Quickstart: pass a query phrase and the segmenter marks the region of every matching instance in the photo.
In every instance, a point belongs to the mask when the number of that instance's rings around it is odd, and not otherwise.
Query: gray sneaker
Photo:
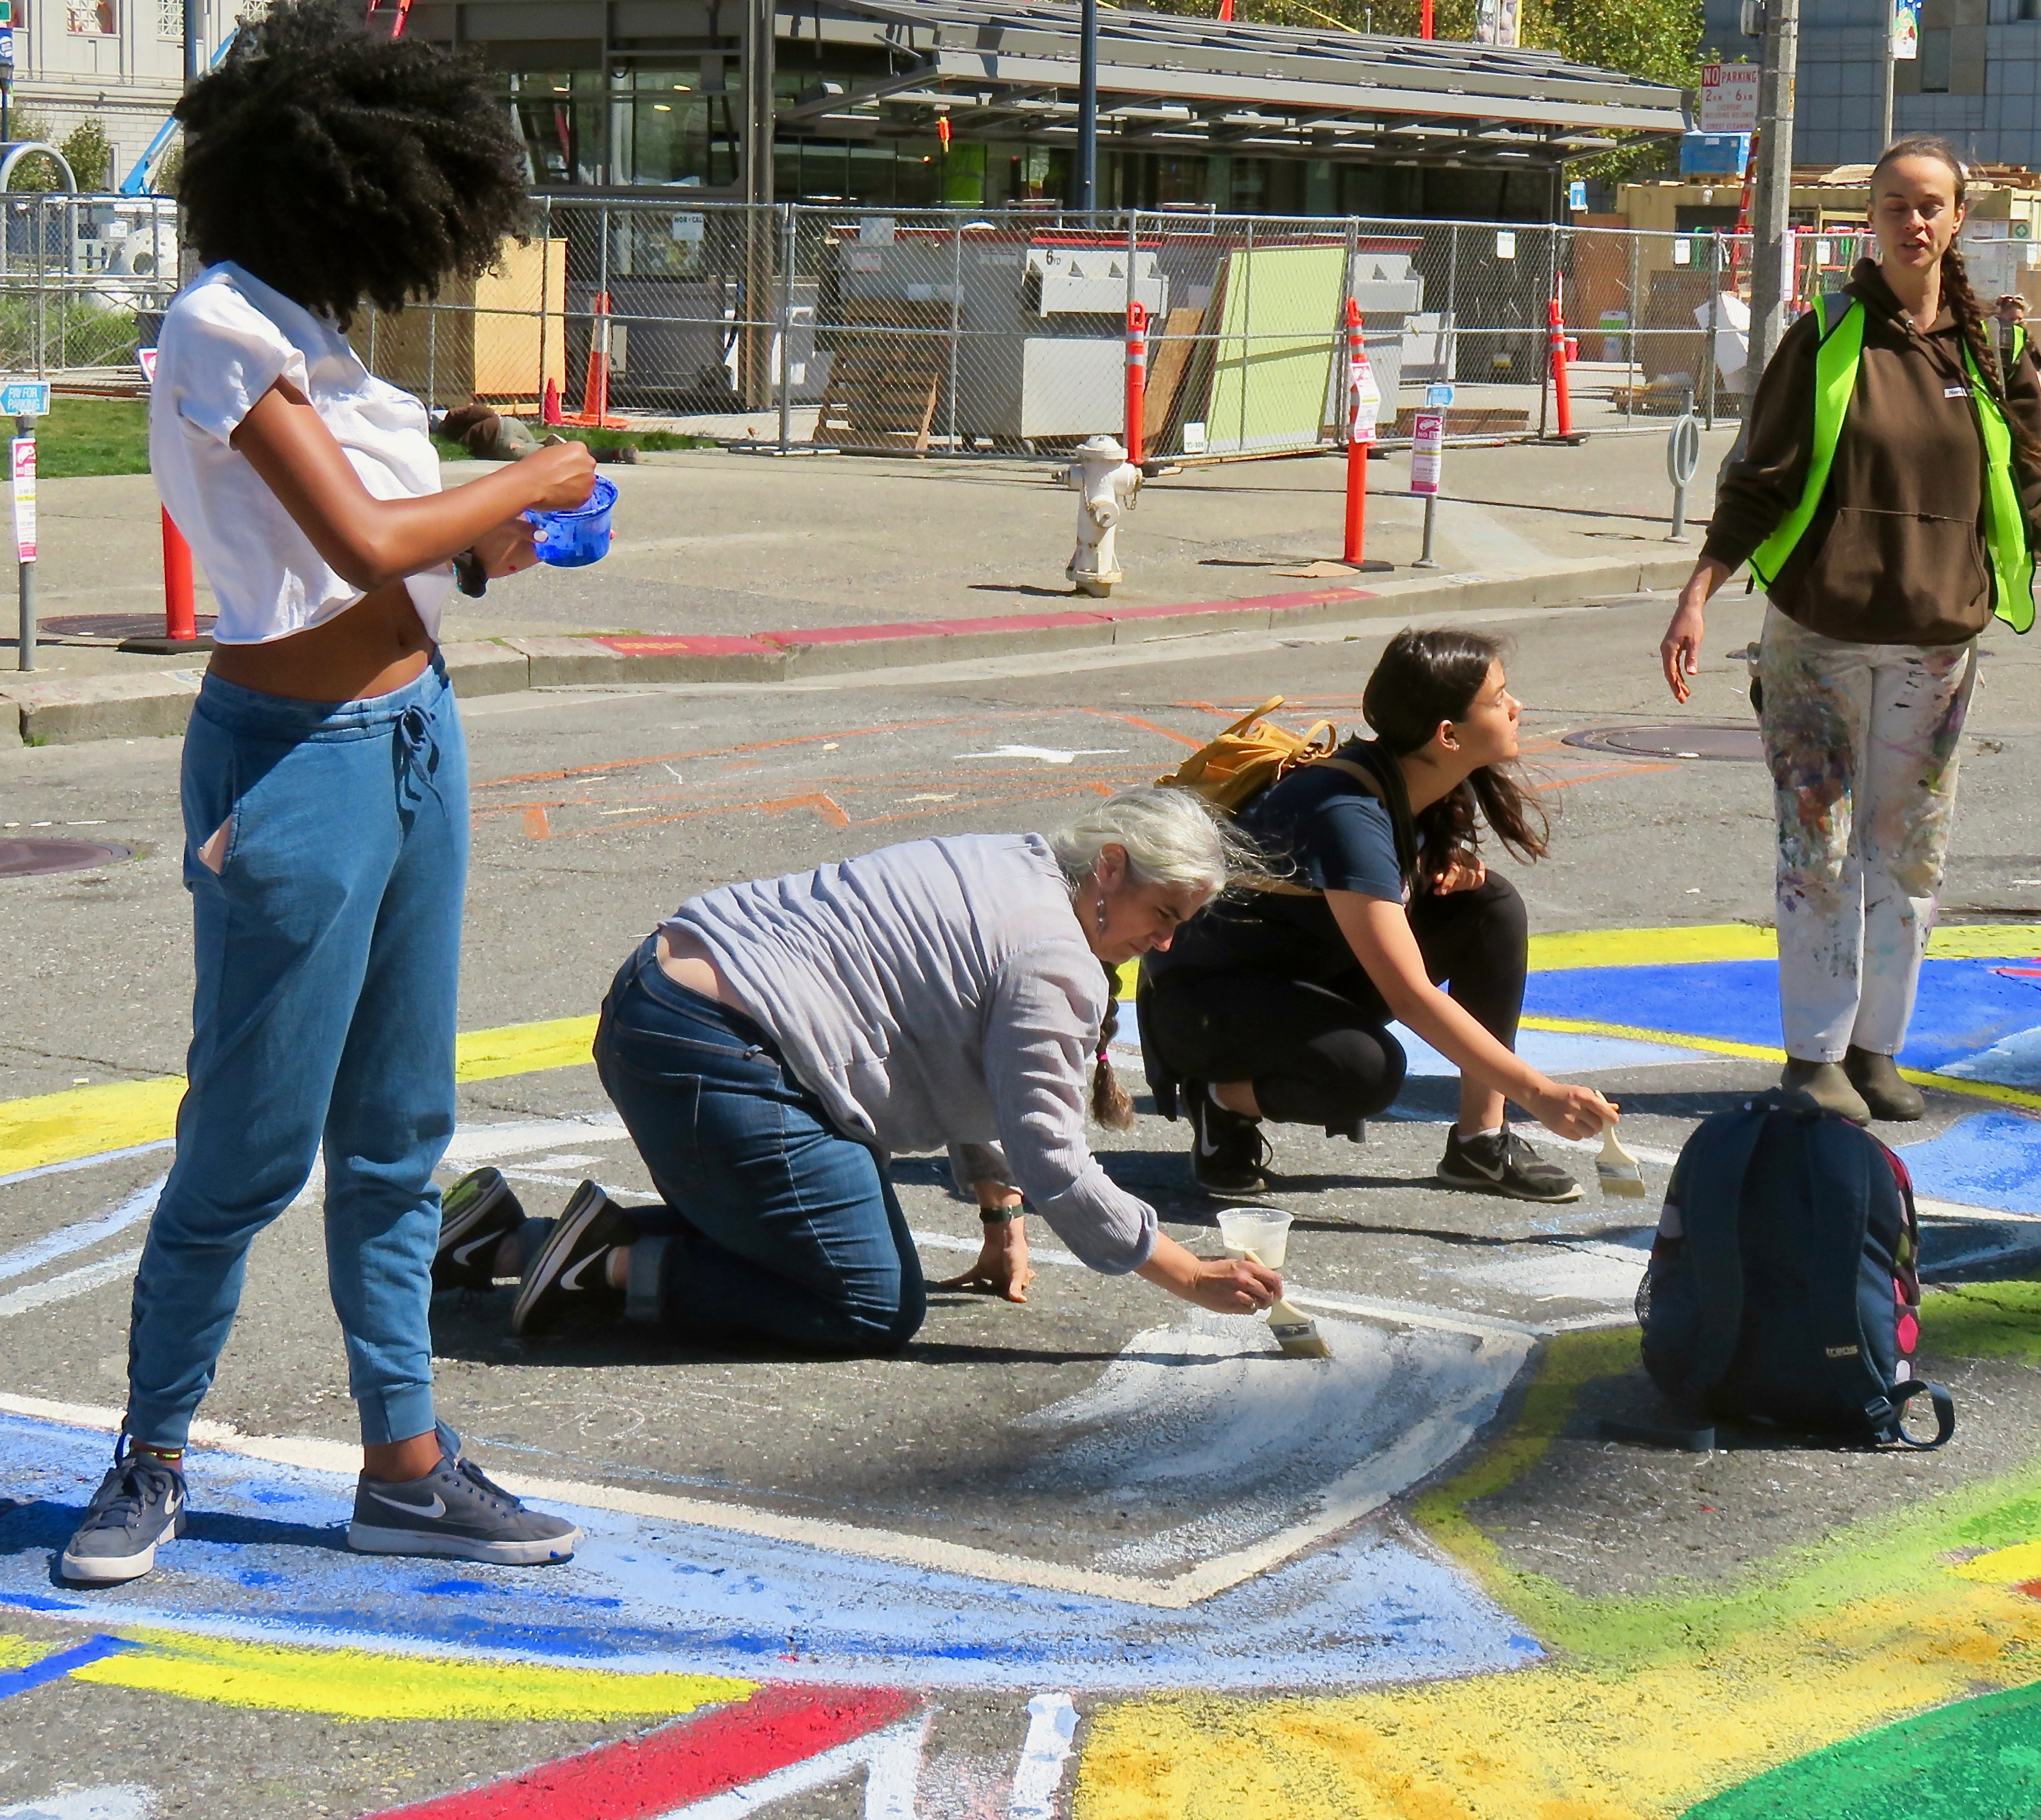
[[[1501,1132],[1464,1139],[1450,1126],[1445,1153],[1436,1172],[1436,1179],[1446,1185],[1529,1201],[1561,1204],[1581,1199],[1584,1192],[1579,1182],[1563,1168],[1540,1157],[1528,1143],[1506,1127]]]
[[[87,1584],[116,1584],[139,1578],[152,1570],[158,1543],[182,1535],[185,1527],[186,1487],[181,1471],[149,1454],[135,1452],[124,1433],[117,1442],[114,1463],[104,1477],[81,1524],[60,1559],[59,1572],[64,1580]]]
[[[459,1436],[442,1423],[437,1431],[444,1456],[433,1471],[415,1481],[388,1483],[361,1478],[348,1544],[357,1551],[448,1557],[500,1565],[531,1565],[567,1560],[582,1536],[577,1527],[562,1519],[530,1511],[460,1456]]]

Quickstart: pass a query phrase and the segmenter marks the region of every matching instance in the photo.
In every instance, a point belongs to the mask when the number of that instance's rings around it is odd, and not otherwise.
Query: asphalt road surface
[[[0,882],[0,1101],[54,1097],[49,1164],[0,1171],[0,1428],[11,1500],[0,1509],[0,1814],[376,1814],[639,1734],[764,1685],[735,1754],[752,1787],[643,1770],[635,1806],[601,1807],[587,1792],[437,1812],[870,1814],[1020,1814],[1188,1812],[1090,1748],[1097,1716],[1136,1694],[1204,1689],[1252,1696],[1230,1725],[1252,1763],[1254,1698],[1491,1673],[1539,1660],[1551,1643],[1452,1565],[1411,1513],[1520,1413],[1541,1348],[1624,1330],[1670,1158],[1696,1120],[1772,1078],[1763,1059],[1654,1040],[1590,944],[1525,1044],[1554,1074],[1590,1079],[1622,1102],[1651,1196],[1540,1208],[1448,1190],[1433,1182],[1453,1082],[1420,1055],[1402,1099],[1362,1144],[1277,1130],[1272,1201],[1296,1215],[1285,1276],[1336,1354],[1325,1368],[1282,1360],[1255,1324],[1198,1315],[1144,1283],[1086,1272],[1036,1223],[1039,1279],[1024,1307],[938,1292],[919,1337],[897,1358],[822,1364],[591,1327],[525,1344],[508,1335],[509,1292],[440,1299],[434,1317],[441,1405],[483,1463],[584,1512],[591,1544],[570,1570],[531,1574],[351,1559],[338,1543],[354,1425],[324,1282],[316,1183],[255,1248],[241,1317],[204,1415],[231,1429],[192,1459],[195,1529],[150,1580],[104,1593],[56,1586],[49,1559],[97,1478],[124,1385],[127,1281],[168,1150],[148,1083],[181,1068],[190,990],[173,740],[0,753],[0,822],[132,850],[104,868]],[[475,787],[462,1028],[490,1034],[461,1090],[461,1126],[446,1173],[497,1162],[532,1212],[553,1212],[583,1176],[644,1197],[647,1175],[574,1044],[634,942],[689,893],[927,834],[1051,826],[1099,792],[1166,771],[1226,719],[1278,693],[1296,719],[1351,725],[1388,624],[1358,636],[1177,639],[1085,660],[1016,660],[780,688],[565,690],[481,700],[466,710]],[[1740,597],[1718,609],[1696,702],[1676,714],[1654,673],[1665,599],[1484,618],[1515,641],[1509,673],[1556,835],[1547,862],[1513,871],[1540,933],[1675,929],[1761,933],[1771,918],[1769,788],[1757,763],[1570,745],[1563,735],[1677,720],[1749,742],[1741,663],[1757,612]],[[1922,1461],[1767,1447],[1646,1459],[1565,1437],[1467,1513],[1506,1562],[1583,1594],[1730,1582],[1757,1562],[2029,1463],[2033,1397],[2024,1364],[1970,1360],[1963,1448]],[[2028,651],[1995,637],[1970,730],[1944,923],[1988,928],[2041,920],[2029,778],[2041,747]],[[1135,1130],[1098,1139],[1109,1169],[1188,1245],[1215,1253],[1212,1204],[1192,1189],[1185,1132],[1143,1101]],[[1925,1243],[1931,1275],[2004,1277],[2031,1263],[2035,1214],[1981,1189],[1932,1202]],[[897,1177],[931,1277],[963,1268],[978,1231],[937,1159],[906,1158]],[[834,1690],[796,1747],[762,1716],[787,1688]],[[1981,1102],[1940,1091],[1908,1144],[1942,1143]],[[1635,1372],[1597,1384],[1587,1413],[1635,1397]]]

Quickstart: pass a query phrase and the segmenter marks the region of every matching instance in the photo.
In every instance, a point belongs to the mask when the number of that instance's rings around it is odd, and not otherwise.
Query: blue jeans
[[[207,676],[191,716],[183,757],[184,878],[193,899],[196,976],[187,1089],[178,1114],[175,1162],[155,1214],[134,1286],[127,1429],[138,1442],[181,1447],[235,1318],[250,1244],[301,1192],[324,1143],[328,1276],[366,1442],[387,1444],[432,1430],[429,1275],[441,1218],[433,1174],[454,1128],[456,998],[468,833],[465,746],[445,670],[437,657],[417,681],[383,696],[338,704],[302,701],[257,693]]]
[[[631,1249],[630,1311],[689,1337],[755,1335],[805,1348],[863,1355],[897,1349],[919,1329],[926,1308],[921,1266],[895,1192],[875,1151],[832,1127],[819,1101],[789,1074],[770,1037],[746,1016],[673,982],[660,971],[649,938],[618,973],[604,1007],[593,1051],[599,1074],[673,1219],[636,1214],[646,1237]]]

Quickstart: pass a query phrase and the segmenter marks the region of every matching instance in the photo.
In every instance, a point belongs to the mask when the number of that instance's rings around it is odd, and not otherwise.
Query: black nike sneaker
[[[495,1257],[503,1238],[518,1228],[526,1217],[521,1206],[498,1169],[486,1166],[464,1177],[443,1193],[441,1235],[432,1269],[433,1289],[490,1290],[495,1278]]]
[[[616,1246],[630,1244],[637,1234],[627,1215],[597,1183],[582,1181],[524,1273],[510,1322],[513,1335],[536,1335],[554,1322],[569,1297],[601,1295],[620,1299],[624,1292],[610,1287],[607,1276],[608,1255]]]
[[[1232,1112],[1212,1103],[1204,1083],[1185,1082],[1185,1114],[1191,1126],[1193,1139],[1192,1157],[1194,1180],[1200,1189],[1211,1198],[1227,1199],[1265,1192],[1268,1185],[1263,1172],[1272,1151],[1257,1120]]]
[[[1500,1131],[1463,1140],[1455,1127],[1450,1127],[1445,1153],[1436,1172],[1436,1179],[1447,1185],[1529,1201],[1562,1204],[1581,1199],[1584,1192],[1580,1182],[1561,1167],[1542,1158],[1528,1142],[1505,1127]]]

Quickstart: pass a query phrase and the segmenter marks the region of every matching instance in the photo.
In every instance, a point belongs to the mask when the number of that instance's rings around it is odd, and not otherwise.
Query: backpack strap
[[[1848,1127],[1837,1115],[1806,1116],[1803,1139],[1812,1219],[1803,1230],[1800,1265],[1808,1291],[1807,1311],[1816,1344],[1841,1402],[1846,1406],[1863,1406],[1867,1385],[1875,1397],[1883,1387],[1871,1369],[1858,1294],[1858,1262],[1863,1253],[1874,1182],[1870,1165],[1878,1159],[1864,1134]]]
[[[1683,1186],[1686,1252],[1692,1264],[1703,1314],[1694,1348],[1687,1394],[1697,1402],[1726,1376],[1740,1341],[1744,1299],[1744,1280],[1739,1232],[1742,1189],[1756,1148],[1775,1108],[1760,1103],[1722,1116],[1728,1121],[1719,1141],[1689,1152],[1682,1162],[1692,1171]],[[1726,1210],[1726,1218],[1696,1218],[1696,1210],[1705,1207]]]
[[[1358,781],[1364,790],[1382,803],[1391,818],[1399,869],[1408,885],[1416,883],[1417,851],[1413,816],[1410,807],[1406,784],[1395,761],[1382,751],[1378,741],[1357,742],[1358,761],[1330,755],[1310,761],[1313,765],[1334,769]]]
[[[1897,1444],[1917,1451],[1932,1451],[1944,1445],[1955,1433],[1955,1417],[1952,1397],[1944,1387],[1922,1379],[1911,1379],[1896,1386],[1890,1395],[1876,1397],[1865,1406],[1865,1415],[1879,1443]],[[1932,1439],[1919,1441],[1907,1433],[1903,1425],[1906,1402],[1920,1394],[1928,1396],[1936,1420],[1936,1432]]]

